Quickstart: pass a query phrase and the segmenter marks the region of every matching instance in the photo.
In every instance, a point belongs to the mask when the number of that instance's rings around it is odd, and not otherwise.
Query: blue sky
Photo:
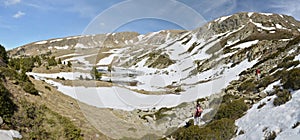
[[[0,43],[8,49],[14,48],[35,41],[76,35],[92,33],[121,32],[119,31],[135,31],[143,34],[164,29],[192,29],[206,22],[225,15],[229,15],[234,13],[247,11],[256,12],[270,12],[291,15],[300,21],[300,0],[177,0],[131,0],[127,1],[117,0],[0,0]],[[100,26],[96,32],[93,24]]]

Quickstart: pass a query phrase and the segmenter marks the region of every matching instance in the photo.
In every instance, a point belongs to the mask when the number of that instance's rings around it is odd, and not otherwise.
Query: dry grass
[[[77,126],[82,129],[82,133],[84,134],[84,138],[87,139],[95,139],[104,140],[111,139],[104,135],[96,129],[94,127],[86,118],[76,100],[70,97],[63,94],[62,94],[53,87],[42,81],[31,79],[32,81],[35,85],[36,89],[40,91],[43,94],[39,97],[40,96],[34,96],[30,95],[25,98],[29,101],[34,102],[41,105],[45,105],[52,110],[68,118]],[[50,90],[45,88],[45,86],[51,87],[50,88]]]
[[[66,80],[50,79],[56,82],[58,82],[66,86],[77,86],[92,87],[109,87],[113,86],[113,83],[103,81],[87,80]]]

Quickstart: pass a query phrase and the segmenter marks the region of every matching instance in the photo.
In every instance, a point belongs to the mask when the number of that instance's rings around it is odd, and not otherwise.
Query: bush
[[[0,58],[2,58],[3,62],[6,63],[8,62],[8,56],[6,51],[4,47],[0,44]]]
[[[288,56],[284,58],[282,62],[286,63],[287,62],[292,60],[296,57],[294,56]]]
[[[227,94],[223,96],[222,103],[230,103],[234,100],[238,99],[239,97],[240,96],[230,95],[231,94]]]
[[[273,92],[276,92],[277,97],[275,98],[273,102],[274,106],[279,106],[283,104],[284,104],[289,101],[292,97],[289,91],[285,89],[281,90],[283,89],[279,89]]]
[[[278,64],[277,68],[283,68],[287,69],[293,66],[296,66],[300,64],[300,62],[298,61],[293,61],[289,62],[283,62],[279,64]]]
[[[214,119],[218,120],[219,119],[225,118],[229,118],[234,120],[239,118],[243,116],[244,112],[246,112],[248,110],[248,106],[245,104],[243,99],[238,99],[240,100],[235,100],[230,103],[222,103],[219,108],[217,112],[214,117]]]
[[[54,56],[48,59],[48,65],[51,66],[56,66],[57,64],[57,63]]]
[[[0,83],[0,116],[3,118],[4,122],[9,122],[10,119],[14,113],[15,108],[16,110],[16,106],[13,102],[10,97],[12,95],[9,92],[1,82]]]
[[[286,89],[291,89],[296,90],[300,89],[300,68],[296,68],[294,69],[293,69],[283,74],[281,83],[283,83],[283,87]]]
[[[258,86],[258,88],[262,87],[266,87],[270,84],[276,80],[273,76],[266,76],[260,80]]]
[[[74,125],[70,120],[65,117],[62,116],[57,113],[50,110],[50,109],[43,105],[38,105],[34,103],[31,103],[25,100],[21,100],[20,103],[20,108],[18,112],[14,114],[10,127],[13,128],[21,133],[24,139],[62,139],[75,140],[82,139],[81,132],[81,130]]]
[[[188,127],[184,127],[180,128],[177,130],[172,134],[171,134],[175,139],[194,140],[212,139],[217,140],[229,140],[234,136],[236,127],[234,124],[234,120],[223,118],[224,119],[217,120],[210,123],[205,127],[201,128],[198,126],[192,125]]]
[[[24,91],[33,95],[39,95],[38,91],[35,89],[34,85],[30,82],[25,82],[21,85],[24,85],[22,87]]]
[[[244,82],[238,87],[239,92],[240,91],[255,91],[256,89],[256,84],[253,83],[253,80],[248,80]]]

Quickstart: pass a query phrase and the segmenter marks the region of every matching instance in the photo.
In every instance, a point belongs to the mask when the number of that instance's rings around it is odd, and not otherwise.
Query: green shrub
[[[163,114],[167,111],[172,110],[172,108],[168,108],[165,107],[161,108],[153,114],[148,114],[144,115],[140,118],[145,119],[146,119],[146,116],[154,117],[155,116],[157,121],[158,120],[159,120],[166,116],[167,116],[167,114]]]
[[[0,68],[1,75],[3,75],[3,76],[12,80],[17,80],[17,83],[20,83],[21,86],[25,92],[35,95],[38,95],[38,91],[36,90],[34,85],[33,84],[29,79],[24,70],[22,70],[22,72],[20,74],[18,73],[14,70],[7,68]]]
[[[285,75],[282,76],[282,80],[281,83],[283,83],[283,87],[286,89],[291,89],[296,90],[300,89],[300,68],[297,68],[293,69],[283,74]]]
[[[39,95],[38,91],[35,89],[34,85],[30,82],[24,82],[22,85],[22,87],[24,91],[33,95]]]
[[[283,68],[287,69],[293,66],[296,66],[300,64],[299,60],[295,61],[285,62],[283,62],[279,64],[278,63],[277,70],[279,68]]]
[[[3,62],[6,63],[8,62],[8,56],[6,51],[4,47],[4,45],[3,47],[0,43],[0,58],[2,58]]]
[[[206,127],[201,128],[198,126],[192,125],[188,127],[184,127],[180,128],[171,134],[175,139],[178,139],[183,140],[181,139],[188,140],[202,140],[206,139],[223,140],[229,140],[234,136],[236,127],[234,124],[234,120],[223,118],[224,119],[217,120],[212,122],[205,126]]]
[[[256,84],[253,83],[253,80],[248,80],[244,82],[238,87],[239,92],[240,91],[255,91],[256,89]]]
[[[289,91],[285,89],[281,90],[283,89],[278,89],[273,92],[275,92],[277,96],[274,100],[273,102],[274,106],[279,106],[283,104],[284,104],[289,101],[292,97]]]
[[[1,82],[0,83],[0,116],[3,118],[4,122],[9,122],[10,119],[14,113],[15,108],[16,110],[16,106],[13,102],[10,97],[12,95],[9,92]]]
[[[10,127],[14,128],[19,131],[22,135],[24,139],[61,139],[76,140],[80,140],[82,139],[81,130],[74,125],[68,118],[62,116],[43,105],[38,105],[34,103],[31,103],[25,100],[21,100],[20,103],[20,108],[18,112],[14,114]]]
[[[271,76],[266,76],[260,80],[258,86],[258,88],[262,87],[266,87],[270,84],[276,80],[275,77]]]
[[[231,94],[227,94],[223,96],[222,103],[230,103],[234,100],[238,99],[239,97],[240,96],[230,95]]]
[[[243,99],[238,99],[240,100],[235,100],[230,103],[222,103],[219,108],[217,112],[214,117],[214,119],[218,120],[219,119],[225,118],[229,118],[234,120],[239,118],[243,116],[244,112],[246,112],[248,110],[248,106],[245,104]]]
[[[288,56],[284,58],[282,62],[286,63],[287,62],[292,60],[296,57],[294,56]]]

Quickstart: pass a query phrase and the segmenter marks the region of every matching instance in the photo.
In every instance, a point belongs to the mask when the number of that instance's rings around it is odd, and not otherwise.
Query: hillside
[[[228,139],[232,138],[241,139],[248,138],[255,133],[260,133],[254,137],[260,139],[276,136],[281,139],[289,134],[293,137],[300,136],[296,133],[300,128],[292,125],[299,123],[297,103],[299,91],[300,22],[289,16],[276,14],[262,13],[248,13],[244,12],[216,19],[192,31],[166,30],[142,35],[132,32],[112,33],[97,35],[85,35],[34,42],[9,51],[9,56],[13,58],[9,66],[19,67],[18,60],[27,58],[34,61],[26,72],[37,87],[41,81],[61,93],[78,100],[79,107],[88,121],[103,134],[115,139],[126,138],[148,138],[156,139],[162,137],[180,139],[190,139],[195,136],[200,139],[220,139]],[[275,125],[281,123],[274,121],[255,122],[259,125],[258,130],[251,130],[249,126],[254,127],[250,122],[267,114],[282,110],[281,108],[292,109],[296,112],[286,112],[292,116],[286,119],[280,114],[275,118],[286,120],[285,125]],[[182,127],[187,121],[191,120],[195,105],[195,101],[199,101],[205,110],[202,117],[201,127],[193,126]],[[258,79],[254,72],[259,69],[262,73]],[[49,100],[44,100],[55,110],[54,106],[49,104]],[[198,135],[207,132],[207,136]],[[274,117],[269,115],[267,119]],[[39,91],[45,89],[40,87]],[[221,132],[225,129],[229,131]]]

